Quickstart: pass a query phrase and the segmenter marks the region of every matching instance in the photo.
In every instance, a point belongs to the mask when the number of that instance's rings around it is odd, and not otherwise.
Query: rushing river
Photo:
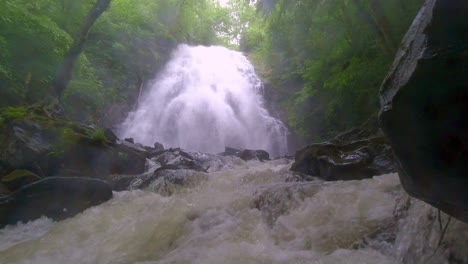
[[[426,264],[465,263],[468,259],[466,248],[468,236],[468,225],[452,219],[444,239],[445,246],[440,246],[441,224],[450,222],[444,214],[439,218],[436,210],[422,202],[409,200],[402,193],[397,174],[384,175],[358,181],[324,182],[318,179],[297,175],[289,171],[291,161],[283,159],[264,162],[254,161],[245,162],[237,157],[224,157],[211,155],[207,162],[212,165],[207,173],[188,170],[176,170],[156,179],[143,190],[115,192],[111,200],[98,206],[90,208],[74,217],[58,222],[43,218],[27,223],[8,226],[0,231],[0,263],[126,263],[191,264],[247,264],[251,263],[284,264],[298,263],[311,264],[367,264],[422,263]]]
[[[240,263],[392,263],[391,245],[383,238],[378,238],[369,245],[358,247],[363,238],[389,226],[395,204],[395,194],[399,187],[397,175],[385,175],[362,181],[332,182],[325,183],[318,180],[297,183],[296,176],[289,171],[290,161],[281,159],[267,162],[250,161],[246,162],[234,157],[224,157],[219,166],[210,173],[198,172],[190,175],[190,184],[165,186],[164,191],[152,184],[145,190],[116,192],[113,199],[101,205],[87,210],[73,218],[58,222],[44,218],[25,224],[7,227],[0,231],[0,263],[198,263],[203,264]]]
[[[287,129],[281,121],[271,116],[264,107],[263,98],[263,84],[257,76],[252,65],[242,53],[215,46],[209,47],[180,45],[173,54],[171,60],[155,80],[148,85],[147,90],[141,97],[137,108],[135,112],[130,113],[120,130],[121,138],[132,137],[137,142],[151,146],[157,141],[168,147],[181,147],[188,150],[216,153],[222,152],[226,146],[237,148],[265,149],[273,156],[287,155]]]

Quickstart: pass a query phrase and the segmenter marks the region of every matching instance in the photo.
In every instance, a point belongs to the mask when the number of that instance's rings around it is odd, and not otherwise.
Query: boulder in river
[[[351,180],[369,178],[376,175],[384,174],[397,171],[394,163],[391,149],[387,141],[379,129],[376,118],[371,118],[362,126],[343,133],[328,141],[310,145],[296,152],[295,157],[295,161],[291,168],[292,171],[300,172],[309,175],[316,176],[328,181],[341,180]]]
[[[468,1],[452,0],[427,0],[408,31],[398,52],[392,67],[382,85],[380,93],[381,106],[380,119],[383,130],[389,140],[398,161],[398,170],[403,187],[412,196],[425,201],[451,215],[468,222],[468,110]]]
[[[11,110],[0,113],[1,124],[0,129],[0,154],[0,179],[16,169],[28,170],[40,176],[83,176],[102,178],[111,173],[130,174],[142,173],[145,168],[146,158],[149,153],[143,148],[128,142],[124,144],[117,142],[114,136],[108,131],[98,130],[82,125],[74,123],[62,118],[48,116],[34,109],[18,108],[11,108]]]
[[[237,149],[229,147],[225,147],[225,151],[222,153],[220,153],[220,155],[229,156],[235,156],[240,158],[245,161],[252,160],[256,159],[257,160],[261,161],[270,160],[270,157],[268,152],[264,150],[260,150],[242,149]]]
[[[27,170],[14,170],[14,171],[10,173],[1,179],[1,183],[10,191],[15,191],[22,187],[23,186],[33,183],[40,180],[41,178],[36,174]]]
[[[109,184],[101,180],[86,178],[64,177],[49,177],[21,188],[17,191],[7,196],[0,197],[0,227],[11,224],[15,224],[20,221],[26,222],[32,220],[45,216],[57,220],[61,220],[75,215],[92,206],[98,205],[112,198],[112,191]]]

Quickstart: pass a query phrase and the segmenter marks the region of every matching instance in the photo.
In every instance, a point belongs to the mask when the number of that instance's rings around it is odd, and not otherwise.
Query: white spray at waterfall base
[[[157,141],[169,147],[181,147],[185,149],[213,153],[223,152],[226,146],[237,148],[264,149],[274,156],[287,154],[287,129],[281,121],[272,117],[264,107],[262,95],[263,91],[263,84],[256,74],[252,65],[241,53],[221,47],[212,47],[180,45],[173,54],[172,59],[154,81],[148,86],[147,90],[141,98],[136,111],[130,114],[120,128],[119,134],[122,138],[131,136],[137,142],[151,146]]]

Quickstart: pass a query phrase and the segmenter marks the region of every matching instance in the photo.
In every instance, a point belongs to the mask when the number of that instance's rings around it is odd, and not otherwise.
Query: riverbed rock
[[[40,180],[41,178],[36,174],[30,171],[26,170],[15,170],[10,173],[1,179],[1,183],[10,191],[15,191],[22,187],[30,184]]]
[[[279,183],[263,187],[258,190],[254,193],[253,204],[261,213],[267,223],[272,227],[277,218],[297,208],[303,200],[313,196],[321,190],[322,186],[322,181],[309,181],[307,182],[289,182]]]
[[[154,144],[154,151],[156,152],[160,152],[165,150],[165,149],[162,143],[156,142]]]
[[[390,71],[382,85],[380,93],[381,107],[380,120],[384,131],[398,160],[398,170],[403,187],[412,196],[427,202],[462,221],[468,222],[468,159],[468,103],[468,11],[468,1],[448,0],[427,0],[406,35],[400,48]]]
[[[270,157],[268,152],[264,150],[260,150],[242,149],[237,149],[229,147],[225,147],[225,151],[222,153],[220,153],[220,155],[227,156],[235,156],[240,158],[245,161],[253,160],[257,160],[261,161],[270,160]]]
[[[102,178],[109,174],[132,174],[143,173],[145,168],[147,152],[129,143],[124,144],[112,142],[114,138],[108,139],[96,130],[64,119],[46,116],[24,109],[22,116],[4,117],[0,129],[0,154],[0,179],[16,169],[28,170],[40,176],[84,176]]]
[[[207,172],[211,167],[217,164],[212,162],[211,156],[208,154],[187,152],[179,148],[171,148],[167,150],[156,152],[155,156],[150,159],[148,168],[146,173],[126,175],[110,175],[107,180],[111,183],[113,190],[117,191],[141,189],[145,188],[152,182],[163,175],[174,175],[183,174],[186,178],[189,173],[177,172],[180,171],[191,171],[192,173],[201,172]],[[167,182],[171,182],[170,178]]]
[[[63,177],[50,177],[23,187],[9,196],[4,197],[0,197],[0,228],[10,224],[15,224],[20,221],[25,222],[45,216],[55,220],[61,220],[75,215],[92,206],[98,205],[112,198],[112,191],[110,185],[103,181],[95,179],[85,178]]]
[[[345,132],[328,141],[310,145],[296,152],[295,157],[295,161],[291,168],[292,171],[300,172],[309,175],[316,176],[328,181],[341,180],[352,180],[368,178],[378,175],[395,172],[396,170],[391,149],[387,141],[378,128],[377,118],[372,118],[360,127]]]

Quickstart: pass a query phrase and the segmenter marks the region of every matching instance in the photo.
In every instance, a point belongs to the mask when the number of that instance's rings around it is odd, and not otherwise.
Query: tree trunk
[[[86,42],[89,31],[92,26],[102,13],[107,9],[110,4],[111,0],[97,0],[96,2],[90,11],[84,23],[75,39],[64,58],[60,67],[57,72],[53,85],[55,94],[58,99],[60,98],[67,85],[68,85],[71,79],[74,66],[77,59],[83,50]]]

